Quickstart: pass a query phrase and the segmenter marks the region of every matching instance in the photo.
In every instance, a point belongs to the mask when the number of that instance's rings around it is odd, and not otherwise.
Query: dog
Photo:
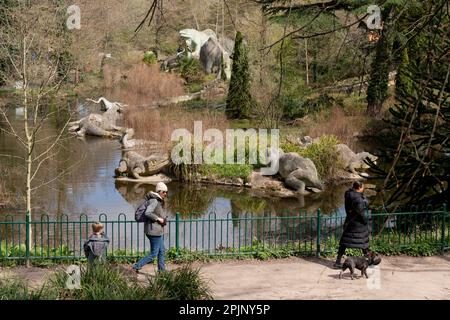
[[[342,275],[344,271],[348,268],[350,272],[351,279],[354,280],[354,272],[355,268],[361,271],[361,277],[365,276],[367,279],[368,277],[366,269],[371,265],[377,265],[381,262],[381,258],[376,254],[371,252],[363,256],[355,257],[347,257],[343,264],[342,269],[339,275],[339,279],[342,279]]]

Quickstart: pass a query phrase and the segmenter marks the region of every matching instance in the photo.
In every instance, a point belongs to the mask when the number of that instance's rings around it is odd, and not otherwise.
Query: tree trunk
[[[26,219],[26,233],[29,237],[26,237],[26,242],[27,254],[31,249],[31,226],[28,222],[31,217],[31,190],[32,158],[33,142],[34,144],[33,134],[30,133],[30,129],[28,120],[28,82],[27,71],[26,52],[27,44],[24,38],[22,44],[23,45],[22,52],[22,70],[23,92],[24,123],[24,128],[26,139],[26,149],[27,153],[26,160]],[[30,268],[30,262],[27,255],[26,266]]]
[[[260,36],[261,44],[261,48],[265,48],[266,44],[267,32],[267,18],[265,14],[261,11],[262,16],[261,17],[261,29]],[[259,50],[260,54],[259,73],[259,79],[260,85],[264,85],[264,66],[265,54],[264,50]]]
[[[309,86],[309,70],[308,53],[308,39],[305,39],[305,56],[306,72],[306,85]]]
[[[367,113],[370,117],[375,118],[380,118],[381,114],[381,111],[383,106],[383,102],[378,102],[380,103],[374,103],[368,104],[367,111]]]

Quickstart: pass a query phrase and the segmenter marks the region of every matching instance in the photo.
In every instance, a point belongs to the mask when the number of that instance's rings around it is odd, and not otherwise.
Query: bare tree
[[[55,156],[58,151],[70,137],[66,135],[66,129],[71,118],[70,111],[59,108],[48,108],[48,100],[56,94],[62,85],[68,74],[61,74],[61,54],[64,42],[61,31],[64,26],[63,13],[58,6],[31,4],[27,1],[17,0],[13,8],[4,8],[11,18],[7,25],[0,30],[0,54],[4,55],[11,66],[12,73],[6,75],[8,79],[15,81],[18,88],[18,105],[23,111],[23,119],[18,122],[13,120],[4,105],[0,105],[0,118],[4,124],[0,128],[1,133],[13,136],[23,151],[23,156],[19,157],[25,164],[26,177],[25,181],[27,220],[31,221],[33,196],[37,189],[51,184],[69,171],[72,167],[68,167],[53,176],[42,178],[39,174]],[[43,129],[45,123],[63,114],[64,118],[56,133],[46,134]],[[28,222],[27,227],[28,240],[27,248],[31,248],[31,227]]]

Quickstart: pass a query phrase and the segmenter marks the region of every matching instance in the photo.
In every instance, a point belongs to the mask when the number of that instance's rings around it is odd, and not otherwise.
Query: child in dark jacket
[[[93,232],[83,246],[85,254],[88,259],[89,264],[93,264],[95,260],[96,261],[103,261],[105,257],[106,250],[108,246],[109,242],[109,238],[105,235],[103,231],[104,227],[100,222],[94,222],[92,225],[92,230]]]

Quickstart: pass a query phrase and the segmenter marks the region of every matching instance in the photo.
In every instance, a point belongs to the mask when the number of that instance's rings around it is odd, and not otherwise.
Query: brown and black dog
[[[354,272],[355,268],[361,271],[361,277],[364,276],[368,277],[366,270],[370,265],[378,265],[381,261],[381,257],[373,252],[369,252],[369,253],[363,256],[355,257],[348,257],[344,262],[342,267],[342,271],[340,272],[339,277],[341,280],[343,272],[348,268],[350,270],[350,274],[352,281],[354,278]]]

